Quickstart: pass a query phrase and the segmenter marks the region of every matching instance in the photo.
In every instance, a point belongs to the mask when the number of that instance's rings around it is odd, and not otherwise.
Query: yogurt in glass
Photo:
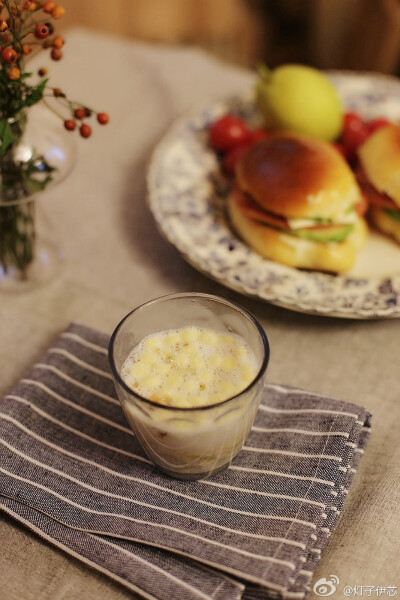
[[[139,307],[127,315],[117,327],[110,341],[109,356],[117,392],[129,422],[149,457],[158,467],[171,476],[186,479],[195,479],[207,477],[227,467],[240,450],[250,430],[259,406],[269,354],[268,341],[262,328],[252,315],[243,308],[224,299],[209,295],[192,293],[162,297]]]

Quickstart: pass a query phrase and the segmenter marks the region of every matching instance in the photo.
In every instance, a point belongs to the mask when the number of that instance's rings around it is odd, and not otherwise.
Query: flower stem
[[[9,206],[3,203],[0,207],[0,264],[3,268],[4,272],[8,273],[13,267],[18,269],[22,278],[26,277],[27,269],[34,256],[35,227],[34,226],[34,200],[30,200],[25,203]]]

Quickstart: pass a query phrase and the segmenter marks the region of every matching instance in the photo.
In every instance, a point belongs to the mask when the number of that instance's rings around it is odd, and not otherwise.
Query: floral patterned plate
[[[150,163],[148,173],[149,205],[159,229],[180,252],[187,261],[202,272],[228,287],[247,295],[297,311],[321,315],[363,319],[393,317],[400,317],[400,245],[376,233],[372,233],[354,268],[344,275],[338,276],[316,272],[299,270],[266,260],[254,252],[239,239],[230,228],[225,211],[225,200],[231,184],[221,173],[216,156],[206,145],[207,125],[228,111],[239,115],[254,126],[258,118],[251,95],[247,97],[235,97],[209,105],[175,123],[155,150]],[[356,110],[367,118],[385,116],[395,121],[400,121],[400,82],[394,78],[370,74],[335,72],[330,74],[347,110]]]

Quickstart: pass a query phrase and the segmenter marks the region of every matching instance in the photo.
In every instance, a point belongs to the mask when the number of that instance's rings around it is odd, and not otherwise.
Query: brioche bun
[[[368,228],[363,218],[357,218],[353,230],[344,241],[337,243],[326,243],[300,239],[292,235],[260,223],[248,217],[242,210],[235,194],[231,193],[228,199],[228,212],[233,227],[242,239],[253,249],[265,258],[293,267],[339,273],[349,270],[353,266],[358,252],[364,246],[368,233]]]
[[[278,133],[271,135],[242,154],[238,161],[236,169],[236,179],[241,189],[249,194],[261,208],[290,219],[325,218],[335,220],[339,219],[360,200],[360,193],[353,173],[340,153],[331,145],[323,141],[293,133]]]
[[[370,183],[379,191],[388,195],[400,209],[400,126],[396,125],[388,125],[378,130],[367,139],[358,150],[358,156],[365,173]]]

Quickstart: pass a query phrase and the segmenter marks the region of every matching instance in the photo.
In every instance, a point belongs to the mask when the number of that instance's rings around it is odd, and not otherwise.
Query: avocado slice
[[[339,224],[325,227],[304,229],[290,230],[290,234],[307,240],[324,243],[333,242],[341,242],[352,232],[354,225],[352,224]]]

